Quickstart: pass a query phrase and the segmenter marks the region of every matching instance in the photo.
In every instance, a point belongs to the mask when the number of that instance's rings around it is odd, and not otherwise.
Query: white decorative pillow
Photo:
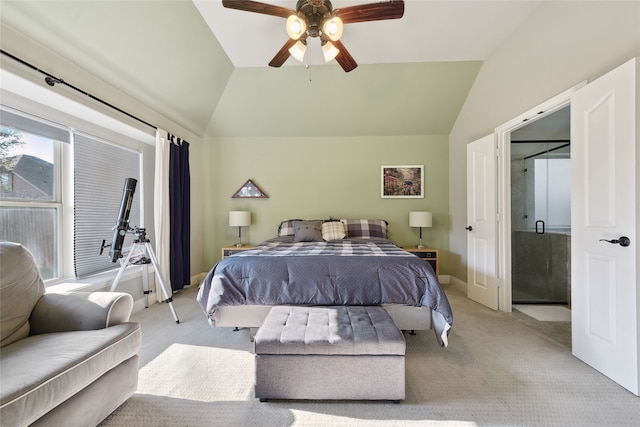
[[[344,239],[346,236],[345,228],[343,223],[339,221],[329,221],[322,224],[322,236],[325,241],[340,240]]]

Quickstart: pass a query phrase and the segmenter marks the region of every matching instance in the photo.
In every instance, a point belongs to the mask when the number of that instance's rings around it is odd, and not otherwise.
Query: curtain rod
[[[117,107],[112,104],[97,97],[75,86],[68,83],[60,78],[56,77],[49,73],[40,69],[33,65],[9,53],[4,50],[0,49],[1,53],[11,58],[25,66],[46,76],[45,81],[48,85],[53,87],[56,84],[63,84],[68,87],[106,106],[142,123],[156,130],[157,130],[157,127]]]

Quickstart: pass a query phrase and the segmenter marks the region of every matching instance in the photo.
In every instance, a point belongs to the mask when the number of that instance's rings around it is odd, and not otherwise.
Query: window
[[[76,278],[119,267],[119,263],[115,265],[107,255],[110,249],[105,249],[105,254],[99,254],[103,238],[109,243],[113,235],[113,227],[117,222],[126,178],[140,179],[140,153],[135,151],[86,134],[74,133],[74,266]],[[140,225],[140,188],[135,191],[129,218],[131,227]]]
[[[59,153],[62,144],[69,142],[70,138],[69,130],[54,124],[2,109],[0,117],[0,221],[3,225],[0,229],[0,239],[21,243],[32,252],[40,269],[43,280],[57,278],[60,273],[59,249],[61,208],[60,177],[60,158]]]
[[[0,197],[0,239],[21,243],[33,253],[44,280],[59,279],[73,275],[79,278],[119,267],[106,254],[100,255],[102,240],[110,242],[118,215],[125,178],[131,177],[140,180],[141,172],[141,151],[128,147],[132,142],[112,141],[44,120],[2,106],[0,110]],[[136,190],[130,215],[131,226],[140,225],[142,196]],[[67,256],[61,256],[63,241],[67,241],[64,246],[70,248]],[[73,218],[69,222],[63,218]]]

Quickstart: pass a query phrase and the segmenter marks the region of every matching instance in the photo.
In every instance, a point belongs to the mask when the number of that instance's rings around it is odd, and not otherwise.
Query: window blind
[[[129,218],[130,227],[141,226],[140,189],[140,173],[141,153],[83,133],[74,132],[73,138],[74,156],[74,265],[76,277],[81,278],[93,274],[120,267],[120,263],[112,263],[108,255],[108,247],[103,255],[99,254],[103,238],[109,244],[113,236],[113,228],[117,221],[123,194],[125,178],[134,178],[138,181]],[[123,245],[123,252],[129,248],[135,236],[128,232]]]
[[[0,124],[4,127],[38,135],[49,138],[53,140],[70,143],[70,132],[68,127],[54,124],[43,119],[36,118],[35,116],[21,114],[15,110],[11,110],[3,106],[0,110]]]

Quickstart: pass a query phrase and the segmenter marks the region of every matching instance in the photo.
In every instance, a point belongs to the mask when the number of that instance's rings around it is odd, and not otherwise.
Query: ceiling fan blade
[[[295,13],[295,11],[279,6],[264,3],[250,0],[223,0],[222,3],[225,8],[235,9],[238,10],[258,13],[286,18]]]
[[[291,55],[289,51],[290,48],[295,45],[297,41],[293,39],[289,39],[283,46],[269,63],[268,65],[272,67],[279,67],[283,65],[289,57]]]
[[[389,1],[359,5],[336,9],[336,13],[342,20],[344,24],[371,21],[393,19],[398,19],[403,16],[405,6],[403,0],[393,0]]]
[[[338,40],[333,42],[333,43],[339,51],[339,52],[335,59],[343,69],[345,72],[349,72],[356,68],[358,65],[355,61],[342,42]]]

